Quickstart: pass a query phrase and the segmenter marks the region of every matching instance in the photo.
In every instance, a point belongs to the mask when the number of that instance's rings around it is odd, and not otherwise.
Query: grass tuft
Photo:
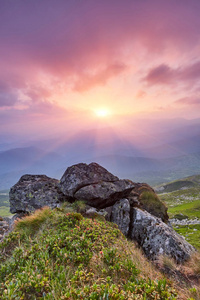
[[[51,213],[51,211],[49,207],[45,207],[41,209],[36,211],[35,213],[29,216],[24,217],[15,221],[15,230],[17,231],[26,233],[29,237],[29,235],[34,235],[40,228],[42,224],[43,223],[50,217]]]

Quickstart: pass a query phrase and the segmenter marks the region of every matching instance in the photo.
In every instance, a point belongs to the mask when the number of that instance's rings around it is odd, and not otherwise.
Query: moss
[[[167,209],[166,205],[162,202],[159,198],[152,190],[146,188],[141,190],[140,191],[139,201],[144,209],[156,216],[161,218],[163,221],[167,221],[168,220]]]

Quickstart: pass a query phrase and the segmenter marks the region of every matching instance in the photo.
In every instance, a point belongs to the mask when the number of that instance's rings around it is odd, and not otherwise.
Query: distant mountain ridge
[[[21,141],[16,142],[16,136],[12,143],[7,137],[0,148],[0,189],[9,188],[16,180],[19,173],[19,178],[23,173],[40,174],[44,172],[49,176],[59,178],[65,168],[70,165],[83,161],[88,163],[96,161],[112,171],[122,178],[130,178],[135,181],[146,182],[153,185],[200,173],[200,120],[182,120],[172,120],[170,125],[168,120],[163,120],[159,127],[157,122],[150,122],[149,127],[141,122],[132,121],[132,130],[117,131],[116,129],[110,127],[98,128],[90,130],[85,130],[70,136],[60,135],[60,136],[31,141],[27,140],[23,142]],[[6,146],[23,145],[23,146],[3,150]]]

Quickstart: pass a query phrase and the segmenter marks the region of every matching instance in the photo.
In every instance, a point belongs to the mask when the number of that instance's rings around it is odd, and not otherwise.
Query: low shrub
[[[3,300],[8,299],[12,300],[25,299],[46,299],[50,300],[85,299],[94,300],[107,299],[111,300],[134,299],[157,299],[159,300],[176,299],[176,293],[170,282],[164,279],[162,275],[152,269],[153,275],[147,275],[147,266],[151,266],[134,245],[134,244],[126,240],[115,224],[102,221],[83,218],[82,214],[66,212],[46,208],[37,212],[32,216],[27,217],[17,222],[15,229],[7,238],[4,243],[4,250],[8,245],[8,241],[12,241],[13,245],[12,251],[7,253],[7,258],[0,262],[0,298]],[[139,270],[139,261],[144,270]],[[27,227],[30,234],[27,239]]]

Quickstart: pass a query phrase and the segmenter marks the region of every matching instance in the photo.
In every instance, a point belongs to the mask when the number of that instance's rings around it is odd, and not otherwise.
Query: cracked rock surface
[[[117,201],[129,195],[132,190],[135,186],[127,180],[117,180],[119,181],[111,182],[103,182],[86,186],[80,189],[75,193],[74,197],[79,200],[84,200],[89,205],[98,208],[103,208],[114,205],[116,201]]]
[[[161,219],[151,215],[151,214],[138,208],[133,208],[133,221],[132,226],[131,239],[136,240],[142,248],[147,257],[153,260],[157,259],[159,255],[163,254],[175,259],[176,263],[181,263],[189,259],[191,255],[196,249],[191,245],[181,236],[173,230],[173,228],[164,223]]]

